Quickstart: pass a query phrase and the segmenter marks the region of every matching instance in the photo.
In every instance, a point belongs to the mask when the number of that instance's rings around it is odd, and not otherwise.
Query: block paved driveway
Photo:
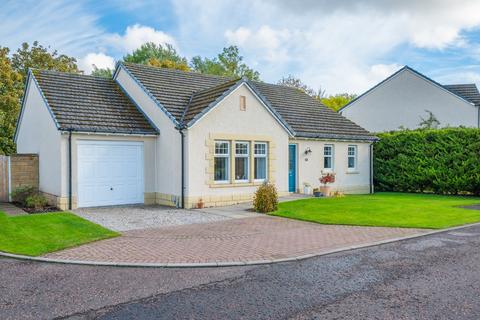
[[[318,254],[338,248],[363,244],[421,233],[426,230],[399,228],[362,227],[351,226],[323,225],[277,217],[257,215],[250,217],[224,220],[220,221],[137,230],[126,231],[118,238],[104,240],[49,254],[44,257],[73,260],[125,263],[192,263],[247,262],[288,258],[296,257],[309,254]]]

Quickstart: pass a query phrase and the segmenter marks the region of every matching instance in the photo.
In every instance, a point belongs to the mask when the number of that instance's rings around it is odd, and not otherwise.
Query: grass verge
[[[332,224],[366,226],[401,227],[439,229],[471,223],[480,222],[480,210],[465,209],[461,207],[480,203],[480,198],[475,197],[448,196],[420,194],[394,193],[378,193],[371,195],[352,195],[336,198],[312,198],[280,203],[278,210],[272,213],[272,215],[325,224]]]
[[[110,238],[118,236],[119,234],[67,212],[62,212],[16,216],[8,216],[4,213],[0,211],[0,251],[31,256],[39,256],[48,253],[98,240]]]

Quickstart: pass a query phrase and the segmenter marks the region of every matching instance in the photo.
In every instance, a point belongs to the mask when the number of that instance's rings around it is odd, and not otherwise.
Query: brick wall
[[[11,184],[11,189],[14,190],[18,187],[28,185],[33,186],[38,189],[39,185],[39,162],[38,155],[34,154],[16,154],[10,156],[10,162]]]

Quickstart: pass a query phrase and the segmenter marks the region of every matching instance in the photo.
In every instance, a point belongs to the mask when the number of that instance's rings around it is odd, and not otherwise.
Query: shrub
[[[44,210],[48,203],[48,201],[45,197],[45,196],[38,194],[28,196],[25,200],[25,206],[29,208],[33,208],[38,211]]]
[[[266,213],[276,211],[278,207],[278,194],[275,186],[268,183],[263,183],[257,190],[254,197],[253,204],[254,208],[256,212]]]
[[[448,128],[436,130],[409,130],[379,134],[380,141],[374,145],[374,180],[377,191],[422,192],[432,192],[440,194],[450,194],[467,193],[480,195],[480,129],[468,128]]]
[[[37,194],[37,191],[35,187],[28,185],[24,186],[21,186],[12,191],[11,195],[12,199],[13,202],[17,202],[24,206],[26,205],[26,199],[30,196]]]

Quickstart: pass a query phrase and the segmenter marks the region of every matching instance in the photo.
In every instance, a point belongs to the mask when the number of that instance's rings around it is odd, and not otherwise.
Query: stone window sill
[[[245,187],[258,186],[263,184],[263,180],[262,182],[258,181],[259,182],[255,181],[256,182],[252,182],[232,183],[211,183],[208,185],[212,188],[224,188],[241,187]]]

